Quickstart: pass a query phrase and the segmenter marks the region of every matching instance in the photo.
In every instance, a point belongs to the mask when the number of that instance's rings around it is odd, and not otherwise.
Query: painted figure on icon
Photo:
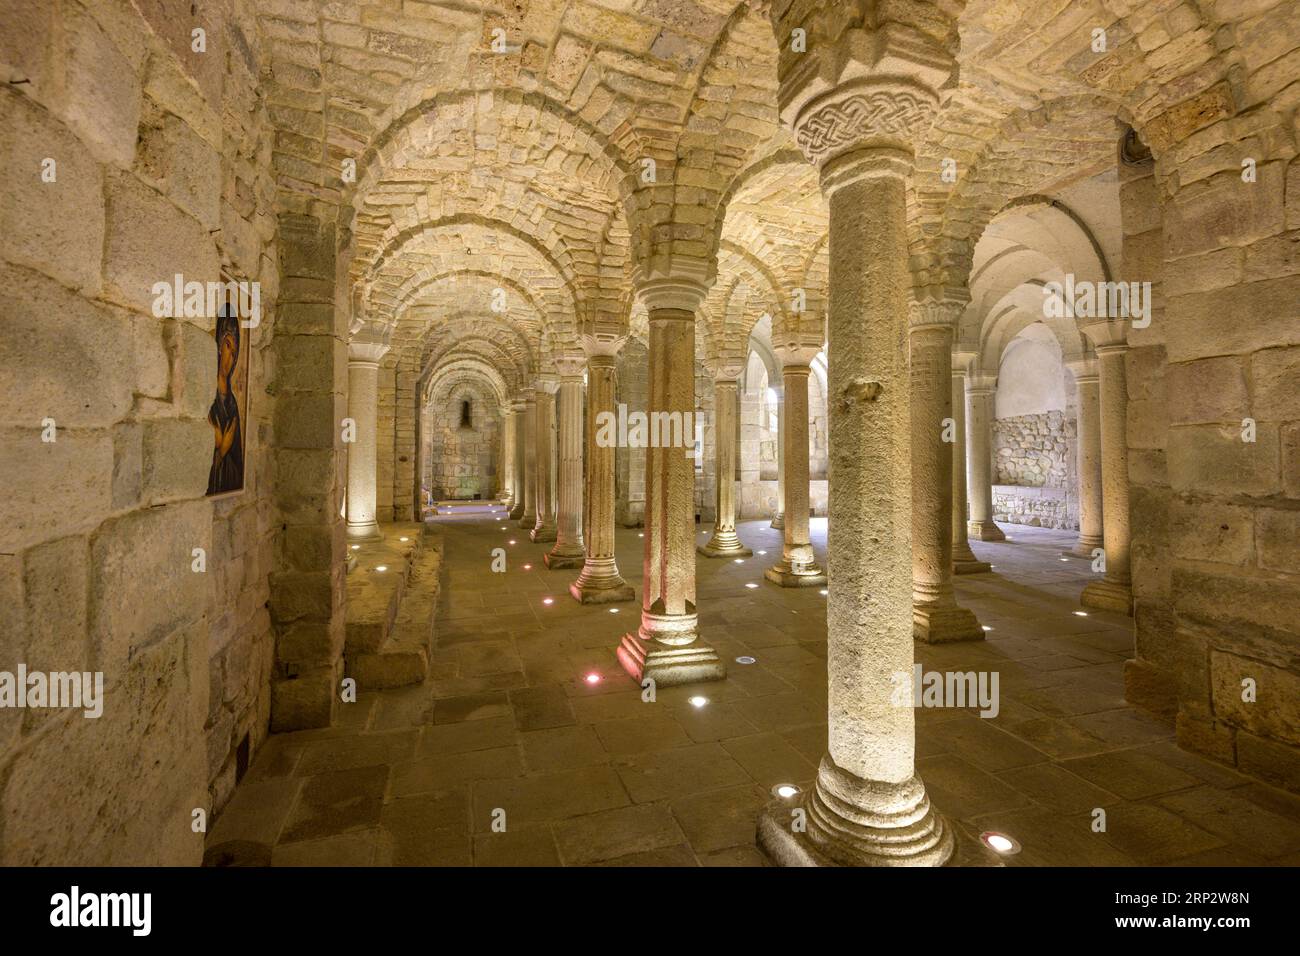
[[[208,414],[208,420],[214,430],[214,448],[206,495],[215,495],[242,490],[244,481],[244,448],[242,415],[247,386],[246,354],[241,351],[241,333],[239,320],[234,309],[228,305],[221,312],[216,324],[217,366],[216,393]]]

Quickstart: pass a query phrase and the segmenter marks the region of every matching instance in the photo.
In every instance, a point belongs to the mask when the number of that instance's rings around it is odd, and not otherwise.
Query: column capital
[[[378,364],[390,350],[388,343],[367,338],[358,337],[348,344],[348,365],[355,365]]]
[[[526,399],[518,398],[512,401],[509,405],[510,410],[517,413],[523,413],[526,409]]]
[[[534,388],[535,393],[541,393],[554,394],[558,388],[559,382],[559,375],[552,373],[544,373],[538,376]]]
[[[970,301],[970,294],[965,288],[947,287],[929,287],[915,290],[909,302],[909,324],[912,331],[931,328],[949,329],[955,331],[959,320]]]
[[[952,370],[954,374],[966,375],[972,363],[978,356],[978,352],[974,350],[966,349],[959,346],[954,346],[952,353]]]
[[[555,366],[561,383],[574,380],[581,381],[586,362],[585,356],[580,353],[573,353],[555,357]]]
[[[588,361],[597,356],[615,358],[621,350],[627,340],[626,331],[600,330],[583,334],[581,338],[582,349]]]
[[[1123,320],[1113,320],[1079,323],[1080,330],[1094,346],[1099,354],[1110,351],[1127,348],[1128,321]]]
[[[1099,380],[1099,372],[1097,360],[1091,357],[1077,359],[1069,360],[1065,364],[1074,378],[1076,384],[1094,382]]]
[[[651,314],[658,310],[671,309],[695,313],[703,302],[714,277],[708,263],[704,260],[676,257],[662,262],[655,262],[649,265],[639,265],[634,271],[634,284],[637,296]]]
[[[993,394],[997,387],[997,374],[973,370],[968,373],[967,384],[967,392],[974,395],[986,395]]]
[[[820,350],[820,345],[815,346],[796,342],[786,342],[772,345],[777,358],[781,361],[783,370],[802,368],[807,369]]]

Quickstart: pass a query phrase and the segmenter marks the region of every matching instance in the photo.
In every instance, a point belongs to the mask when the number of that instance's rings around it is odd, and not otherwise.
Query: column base
[[[585,565],[585,552],[581,551],[574,553],[561,553],[554,549],[545,554],[543,560],[548,569],[565,569],[580,568]]]
[[[1088,584],[1081,593],[1080,602],[1083,606],[1112,611],[1132,616],[1133,597],[1131,587],[1105,579]]]
[[[580,604],[607,604],[627,602],[635,600],[635,589],[618,575],[608,578],[580,578],[569,585],[569,592]]]
[[[1093,560],[1093,549],[1104,548],[1103,538],[1099,536],[1081,536],[1073,548],[1062,552],[1063,556],[1081,558]]]
[[[540,527],[535,527],[529,534],[530,540],[536,543],[548,543],[557,541],[557,529],[552,525],[544,525]]]
[[[981,541],[1005,541],[1005,535],[1002,531],[991,519],[987,521],[968,521],[968,536]]]
[[[777,514],[770,523],[771,529],[784,530],[784,514]]]
[[[724,558],[747,557],[753,556],[753,550],[745,546],[733,535],[733,541],[729,542],[725,539],[719,540],[716,536],[704,545],[696,546],[697,553],[710,558]]]
[[[953,565],[953,574],[964,574],[985,573],[991,571],[991,564],[988,562],[977,560],[954,560]]]
[[[800,587],[824,587],[827,583],[827,576],[824,570],[814,562],[803,566],[799,570],[795,570],[789,563],[782,561],[764,570],[764,577],[768,580],[778,584],[783,587],[795,588]]]
[[[346,539],[353,542],[375,541],[383,539],[383,535],[377,523],[373,521],[362,525],[348,525],[346,529]]]
[[[757,826],[757,845],[778,866],[942,866],[953,860],[954,834],[942,816],[933,810],[919,777],[900,784],[859,780],[836,766],[824,755],[816,786],[799,800],[773,800],[760,814]],[[794,830],[796,808],[804,810],[802,832]],[[828,777],[837,779],[838,786],[828,782]]]
[[[535,527],[536,523],[536,514],[531,515],[525,512],[521,514],[518,520],[518,523],[521,528],[531,529]]]
[[[984,640],[985,634],[974,613],[968,609],[957,605],[935,605],[913,604],[914,639],[929,644]]]
[[[617,650],[617,656],[624,669],[640,685],[649,677],[658,687],[724,679],[727,668],[714,649],[696,640],[689,644],[673,646],[645,640],[638,634],[626,634]]]
[[[509,510],[507,514],[507,518],[518,521],[523,518],[523,507],[522,502],[513,505]]]

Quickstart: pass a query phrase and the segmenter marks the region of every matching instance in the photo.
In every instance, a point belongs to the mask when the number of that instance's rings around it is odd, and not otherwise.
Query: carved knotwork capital
[[[932,328],[951,330],[955,333],[958,323],[970,300],[969,293],[963,289],[933,288],[917,291],[909,302],[909,325],[912,330]]]
[[[807,159],[820,168],[838,156],[863,150],[885,150],[905,156],[909,165],[914,144],[929,126],[938,104],[938,94],[932,89],[903,79],[881,79],[861,82],[834,90],[810,100],[794,119],[795,140]]]

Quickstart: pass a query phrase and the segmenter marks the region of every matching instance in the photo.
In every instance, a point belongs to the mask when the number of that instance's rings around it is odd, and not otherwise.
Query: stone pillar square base
[[[1103,548],[1103,541],[1100,537],[1095,539],[1079,539],[1074,548],[1061,552],[1064,556],[1068,557],[1085,558],[1083,559],[1093,560],[1093,550],[1097,548]]]
[[[814,563],[797,572],[783,561],[764,570],[764,578],[783,587],[795,588],[800,587],[822,587],[826,586],[828,579],[824,570],[818,565]]]
[[[968,521],[968,536],[981,541],[1005,541],[1005,534],[992,520],[986,522],[978,521]]]
[[[554,552],[549,552],[544,555],[543,561],[548,569],[567,569],[580,568],[585,565],[585,555],[581,553],[574,555],[558,555]]]
[[[773,529],[782,530],[784,529],[784,515],[776,515],[771,521],[769,527]]]
[[[697,553],[710,558],[725,558],[748,557],[753,556],[753,550],[742,545],[731,547],[715,547],[713,540],[704,545],[696,546]]]
[[[637,634],[626,634],[617,650],[617,656],[624,669],[639,685],[648,677],[659,687],[725,679],[727,668],[714,649],[696,641],[688,645],[676,646],[662,645],[644,640]]]
[[[557,538],[556,528],[550,527],[548,528],[535,528],[529,533],[530,540],[536,543],[544,543],[555,542]]]
[[[590,582],[574,581],[569,587],[570,594],[581,604],[607,604],[627,602],[635,600],[635,587],[618,578],[616,583],[606,584],[594,584]]]
[[[521,513],[520,517],[518,519],[518,525],[522,528],[532,529],[536,524],[536,516],[530,516]],[[513,512],[509,517],[514,518]]]
[[[974,613],[967,608],[956,606],[913,605],[914,639],[925,643],[934,644],[981,640],[985,640],[985,634]]]
[[[1083,606],[1116,612],[1131,616],[1133,599],[1131,588],[1108,580],[1100,580],[1088,584],[1081,593],[1080,602]]]
[[[382,540],[383,534],[377,523],[368,525],[348,526],[346,530],[346,537],[349,542],[370,542]]]
[[[991,571],[991,563],[979,560],[962,560],[953,562],[953,573],[958,575],[965,574],[983,573]]]

